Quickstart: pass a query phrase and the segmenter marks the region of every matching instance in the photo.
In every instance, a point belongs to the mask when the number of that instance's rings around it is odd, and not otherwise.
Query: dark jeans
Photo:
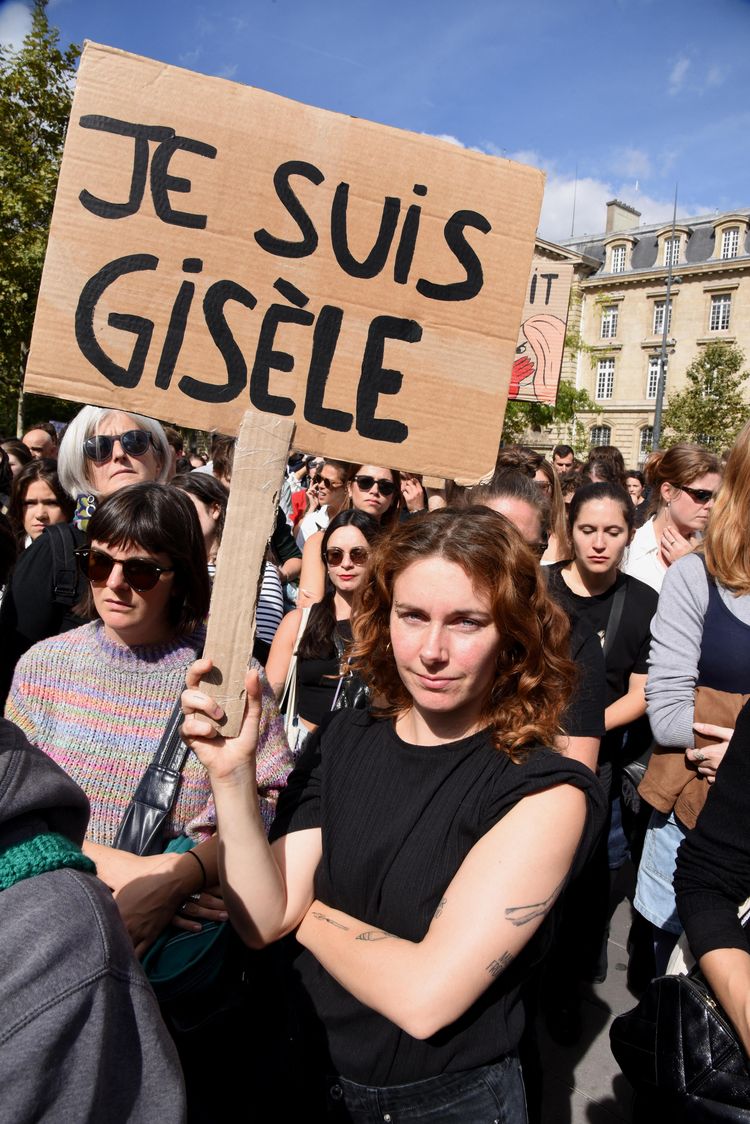
[[[385,1087],[366,1087],[342,1078],[334,1078],[329,1082],[327,1092],[329,1119],[357,1124],[417,1124],[421,1122],[436,1124],[526,1124],[527,1119],[524,1088],[518,1057],[509,1054],[498,1063],[473,1070],[451,1073],[405,1085]]]

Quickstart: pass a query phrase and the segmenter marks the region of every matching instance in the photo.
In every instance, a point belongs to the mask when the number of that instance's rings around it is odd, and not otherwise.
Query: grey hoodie
[[[177,1124],[185,1119],[184,1087],[179,1063],[150,987],[137,961],[109,889],[93,875],[66,867],[25,878],[0,893],[0,1124],[46,1121],[65,1124],[139,1122]],[[75,783],[12,724],[0,718],[0,851],[45,832],[58,832],[80,845],[88,822],[88,800]]]

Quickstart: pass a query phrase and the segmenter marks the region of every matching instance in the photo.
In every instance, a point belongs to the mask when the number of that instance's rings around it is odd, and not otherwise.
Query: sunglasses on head
[[[122,448],[125,453],[132,456],[144,456],[152,444],[152,436],[148,431],[141,429],[134,429],[118,435],[96,435],[86,438],[83,443],[83,451],[85,456],[96,463],[103,463],[111,458],[115,442],[119,441]]]
[[[715,492],[709,489],[699,489],[693,488],[683,485],[672,484],[671,486],[688,494],[697,504],[704,505],[714,498]]]
[[[384,478],[377,478],[367,475],[355,475],[354,481],[362,491],[369,492],[377,485],[378,490],[384,497],[388,497],[394,494],[395,490],[395,483],[391,480]]]
[[[369,551],[362,547],[355,547],[350,550],[346,551],[340,548],[331,548],[326,551],[326,559],[329,566],[339,566],[347,554],[351,563],[357,566],[362,566],[366,564],[369,556]]]
[[[91,582],[106,582],[116,564],[121,564],[124,581],[131,589],[138,593],[147,592],[155,588],[161,574],[174,572],[174,567],[165,568],[145,559],[130,559],[120,562],[104,552],[88,547],[82,547],[75,551],[79,567],[83,575]]]

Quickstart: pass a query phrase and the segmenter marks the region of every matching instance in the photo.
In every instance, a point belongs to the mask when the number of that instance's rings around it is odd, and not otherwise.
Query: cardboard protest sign
[[[87,44],[80,64],[24,389],[144,413],[176,424],[235,433],[247,407],[294,419],[299,447],[346,459],[449,476],[488,469],[498,445],[543,189],[541,172],[446,143],[310,107],[252,88],[192,73],[103,46]]]
[[[509,399],[553,405],[556,400],[563,358],[569,299],[573,276],[573,263],[556,262],[535,254],[530,276],[508,394]]]

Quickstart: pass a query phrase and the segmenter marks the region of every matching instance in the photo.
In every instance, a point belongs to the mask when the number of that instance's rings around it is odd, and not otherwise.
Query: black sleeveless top
[[[319,726],[331,709],[339,679],[340,660],[338,654],[326,659],[299,659],[297,672],[298,680],[298,713],[300,718],[313,725]],[[349,620],[337,621],[336,630],[338,636],[345,646],[352,640],[351,624]]]

